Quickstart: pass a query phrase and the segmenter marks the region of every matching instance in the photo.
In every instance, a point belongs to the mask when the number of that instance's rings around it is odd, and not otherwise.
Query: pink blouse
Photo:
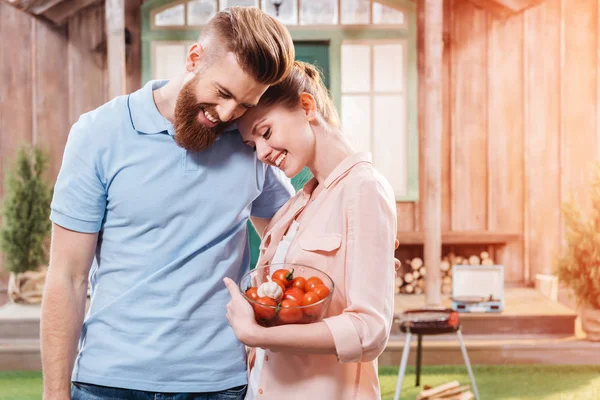
[[[309,181],[299,193],[281,208],[266,229],[261,246],[260,266],[269,263],[275,253],[278,244],[296,216],[303,214],[299,218],[300,225],[285,258],[286,262],[303,264],[319,268],[330,275],[335,285],[332,301],[324,321],[330,330],[337,350],[337,355],[303,355],[290,353],[266,351],[256,399],[287,399],[367,400],[380,398],[377,359],[386,346],[390,333],[394,308],[394,246],[397,224],[395,197],[391,185],[372,167],[370,153],[358,153],[348,157],[335,168],[312,198],[318,182],[314,179]]]

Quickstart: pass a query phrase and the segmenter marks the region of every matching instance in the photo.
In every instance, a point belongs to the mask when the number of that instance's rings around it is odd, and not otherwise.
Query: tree
[[[36,146],[29,148],[20,147],[13,167],[7,172],[5,196],[2,206],[2,224],[0,228],[0,249],[3,253],[5,269],[16,274],[37,269],[41,265],[47,264],[47,250],[46,243],[51,231],[51,223],[49,218],[52,189],[46,182],[44,177],[48,164],[48,157],[46,153]]]

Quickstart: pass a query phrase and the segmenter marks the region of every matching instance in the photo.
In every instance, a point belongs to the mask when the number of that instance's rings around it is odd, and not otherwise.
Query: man
[[[247,381],[244,346],[236,339],[224,316],[229,294],[221,279],[226,276],[239,280],[249,265],[246,223],[249,217],[260,233],[274,214],[291,196],[294,190],[282,173],[259,162],[235,130],[226,130],[226,126],[256,104],[269,85],[276,83],[288,73],[294,58],[293,44],[287,30],[273,18],[255,8],[234,7],[218,13],[201,32],[197,43],[189,48],[184,74],[168,82],[151,82],[130,96],[121,96],[82,116],[70,132],[52,203],[53,228],[50,267],[43,300],[41,327],[44,399],[223,399],[243,399]],[[91,283],[91,307],[82,327],[88,279]]]

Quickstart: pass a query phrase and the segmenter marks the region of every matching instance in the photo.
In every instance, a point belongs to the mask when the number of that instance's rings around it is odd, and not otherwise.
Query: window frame
[[[405,82],[407,137],[407,188],[405,196],[396,196],[396,202],[416,202],[419,198],[419,186],[418,107],[417,39],[416,34],[417,25],[416,4],[410,0],[385,0],[399,6],[404,14],[404,25],[352,25],[339,23],[335,25],[286,25],[294,41],[317,41],[329,43],[330,77],[330,88],[332,97],[337,108],[341,112],[341,51],[343,42],[400,39],[406,42],[406,56],[405,61],[406,71]],[[195,41],[201,26],[153,27],[153,17],[156,13],[187,0],[150,0],[141,5],[142,25],[142,85],[152,79],[152,65],[153,43],[157,41]],[[340,4],[338,0],[338,13]]]

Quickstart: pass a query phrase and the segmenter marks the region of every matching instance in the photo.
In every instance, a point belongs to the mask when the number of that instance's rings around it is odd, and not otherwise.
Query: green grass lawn
[[[600,366],[550,366],[535,365],[531,366],[475,366],[474,371],[482,400],[589,400],[600,399]],[[42,380],[40,372],[0,372],[0,399],[5,400],[41,400],[41,388]],[[457,380],[462,384],[469,384],[469,379],[464,366],[433,366],[423,368],[421,383],[433,386],[453,380]],[[380,378],[383,400],[393,400],[398,368],[382,367],[380,371]],[[414,399],[421,388],[414,388],[415,378],[414,368],[409,368],[403,384],[402,399]]]

